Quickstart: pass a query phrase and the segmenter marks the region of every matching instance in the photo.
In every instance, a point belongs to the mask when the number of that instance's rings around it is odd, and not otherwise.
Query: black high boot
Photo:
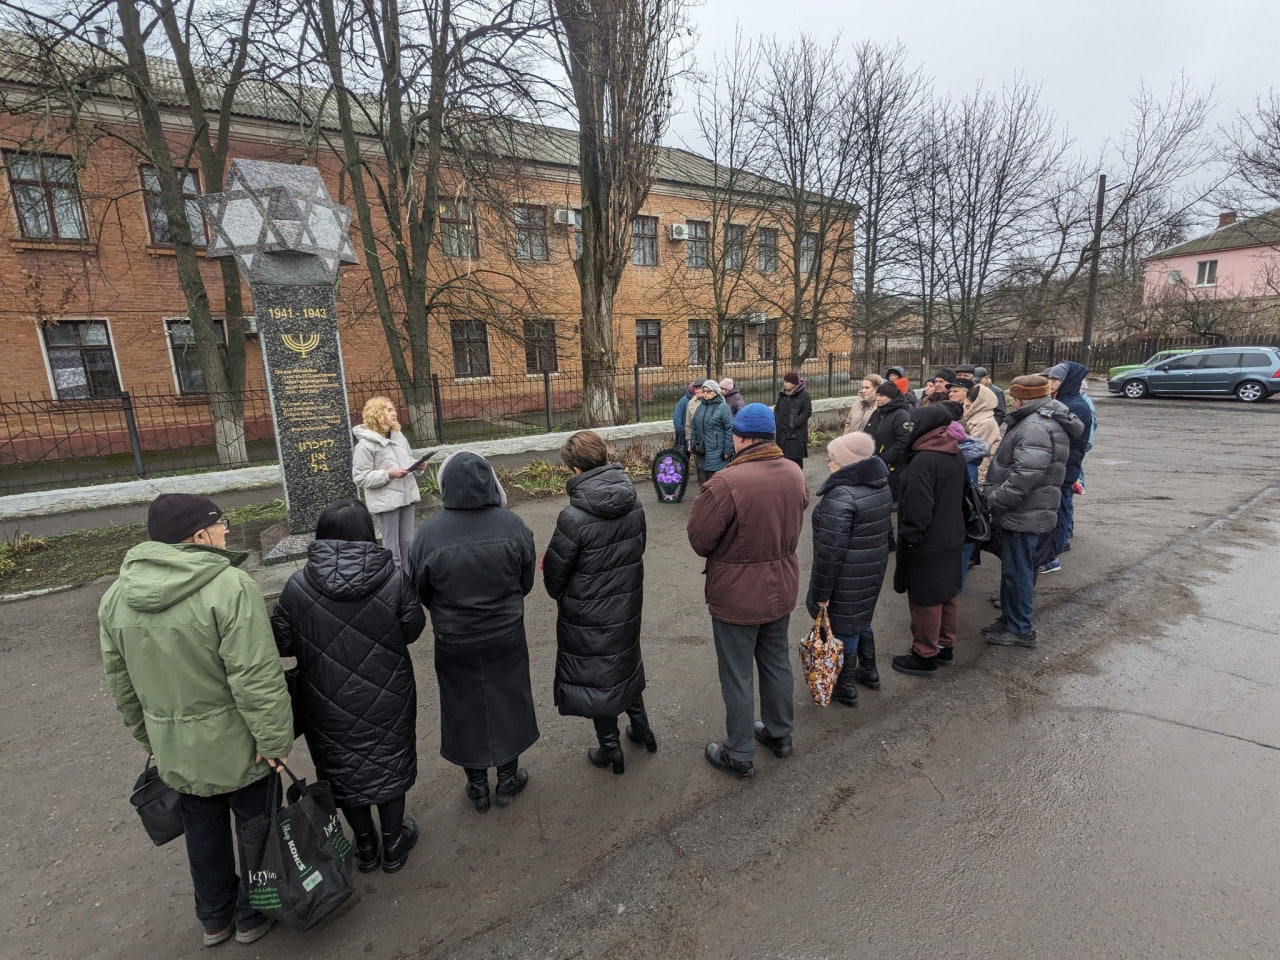
[[[381,858],[378,835],[377,833],[355,834],[356,866],[360,872],[367,873],[375,871],[381,864]]]
[[[657,751],[657,741],[649,723],[642,696],[637,696],[633,704],[627,708],[626,712],[630,721],[626,729],[627,738],[634,743],[644,744],[650,754]]]
[[[509,761],[497,767],[497,782],[495,790],[495,801],[500,808],[506,808],[510,803],[512,798],[523,790],[527,785],[529,777],[527,770],[518,766],[518,758]]]
[[[614,774],[621,775],[624,771],[624,757],[620,744],[620,737],[616,717],[597,719],[593,720],[599,744],[599,748],[590,748],[588,752],[589,761],[596,767],[603,768],[612,764]]]
[[[832,699],[851,707],[856,707],[858,694],[855,676],[858,670],[855,657],[846,657],[840,673],[838,676],[832,692]]]
[[[484,813],[490,810],[490,793],[487,768],[465,768],[467,779],[466,793],[471,800],[477,812]]]
[[[868,629],[860,636],[857,648],[857,667],[854,673],[854,682],[861,684],[873,690],[880,690],[880,680],[876,665],[876,658],[874,634],[872,630]]]
[[[419,832],[415,820],[406,816],[399,831],[394,835],[383,834],[383,857],[382,868],[384,873],[395,873],[404,867],[409,852],[418,840]]]

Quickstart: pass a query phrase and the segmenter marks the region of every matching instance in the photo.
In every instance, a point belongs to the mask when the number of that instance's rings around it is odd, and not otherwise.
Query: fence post
[[[143,459],[140,439],[135,419],[131,397],[127,391],[122,391],[120,395],[123,412],[134,458],[137,475],[140,479],[146,479],[146,469]]]
[[[1056,361],[1055,355],[1056,337],[1051,336],[1049,340],[1049,353],[1047,366],[1051,367],[1055,365]]]
[[[778,383],[778,359],[775,351],[775,356],[772,362],[772,388],[770,396],[770,399],[777,394],[779,390]]]
[[[544,396],[547,432],[550,433],[554,432],[550,372],[544,368],[542,372],[543,376]]]
[[[827,387],[827,398],[831,398],[833,394],[834,360],[834,354],[829,352],[828,356]]]
[[[640,366],[637,362],[633,369],[635,422],[640,423],[642,419],[640,388]]]
[[[439,375],[434,373],[431,376],[432,385],[433,405],[435,414],[437,439],[442,444],[446,442],[444,427],[443,409]]]

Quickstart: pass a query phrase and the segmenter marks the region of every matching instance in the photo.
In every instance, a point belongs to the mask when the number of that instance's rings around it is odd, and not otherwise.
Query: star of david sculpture
[[[251,291],[274,421],[274,433],[283,476],[290,534],[264,551],[264,563],[274,563],[303,556],[319,515],[334,499],[356,497],[351,474],[352,434],[333,290],[342,265],[358,263],[348,232],[352,216],[349,208],[333,203],[317,168],[237,158],[231,162],[223,192],[200,197],[209,231],[207,258],[234,258]]]

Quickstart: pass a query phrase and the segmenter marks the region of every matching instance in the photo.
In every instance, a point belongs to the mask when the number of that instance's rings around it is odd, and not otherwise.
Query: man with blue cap
[[[691,509],[686,531],[694,551],[705,560],[705,595],[711,615],[721,686],[726,709],[726,736],[723,743],[709,743],[704,754],[711,765],[742,780],[753,776],[754,741],[761,742],[782,759],[792,754],[793,688],[788,639],[789,616],[796,603],[799,586],[799,564],[796,552],[810,495],[802,473],[774,441],[776,421],[771,410],[761,402],[746,405],[733,420],[733,459],[703,485]],[[754,668],[759,670],[761,722],[755,722]]]

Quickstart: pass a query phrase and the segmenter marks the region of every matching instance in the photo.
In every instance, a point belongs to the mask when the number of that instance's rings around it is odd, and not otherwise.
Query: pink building
[[[1265,214],[1239,221],[1234,212],[1220,214],[1218,228],[1213,232],[1152,254],[1146,260],[1143,306],[1173,305],[1189,301],[1233,300],[1280,296],[1280,207]]]

